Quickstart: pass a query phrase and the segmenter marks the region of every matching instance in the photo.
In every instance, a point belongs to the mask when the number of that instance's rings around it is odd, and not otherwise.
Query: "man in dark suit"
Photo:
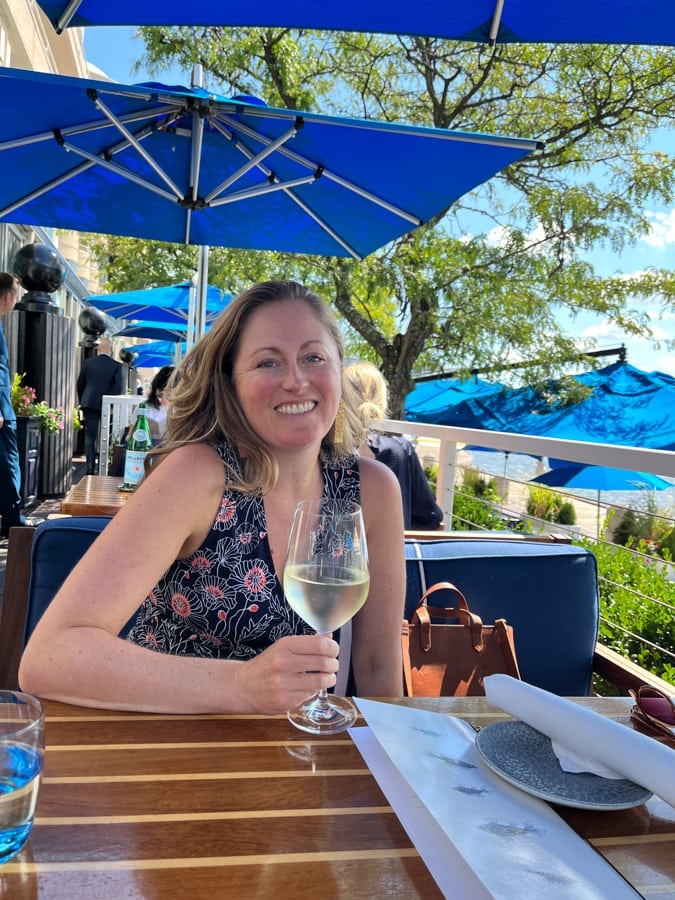
[[[21,479],[16,430],[16,417],[11,401],[11,381],[9,365],[9,355],[2,327],[0,324],[0,514],[2,518],[0,526],[0,537],[7,537],[9,528],[24,525],[25,521],[21,511]],[[19,281],[12,274],[0,273],[0,316],[6,315],[12,312],[19,298]]]
[[[85,444],[85,452],[87,468],[87,474],[96,474],[96,458],[101,416],[102,399],[104,395],[118,395],[124,392],[122,365],[111,358],[112,342],[108,337],[101,337],[97,356],[85,360],[77,379],[77,391],[80,405],[84,412]]]

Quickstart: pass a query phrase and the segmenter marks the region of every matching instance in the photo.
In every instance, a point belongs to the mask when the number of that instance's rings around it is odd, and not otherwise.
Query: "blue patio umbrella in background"
[[[469,398],[488,395],[501,389],[502,385],[498,383],[491,383],[474,376],[466,379],[448,378],[439,378],[418,382],[413,391],[408,394],[405,401],[405,418],[409,421],[443,424],[437,419],[450,407],[460,403]]]
[[[174,285],[157,287],[146,289],[91,296],[86,298],[88,304],[118,319],[151,319],[155,322],[187,324],[189,318],[190,296],[196,286],[189,281]],[[219,288],[209,285],[207,291],[206,320],[210,322],[215,319],[230,300],[230,295],[223,295]]]
[[[207,325],[211,323],[231,300],[231,295],[222,293],[216,286],[206,286],[200,307],[196,282],[184,282],[175,285],[104,295],[93,296],[87,299],[91,305],[118,319],[135,319],[151,318],[154,323],[172,325],[188,325],[184,336],[189,347],[207,330]],[[147,335],[163,339],[163,335]]]
[[[155,341],[140,345],[134,345],[124,348],[134,355],[136,368],[155,368],[167,365],[173,365],[177,363],[181,354],[185,349],[185,345],[178,342],[166,341]]]
[[[643,371],[624,363],[618,363],[575,377],[592,389],[591,395],[575,404],[552,406],[531,387],[507,388],[469,398],[434,411],[433,418],[417,419],[438,424],[600,443],[619,444],[650,448],[665,448],[675,443],[675,378],[664,373]],[[549,393],[555,394],[557,382],[552,379]]]
[[[133,337],[175,343],[187,340],[188,324],[174,323],[174,324],[159,322],[139,321],[129,323],[115,333],[113,337]]]
[[[539,0],[424,0],[415,4],[402,0],[363,0],[357,3],[309,3],[305,0],[286,0],[282,3],[259,0],[255,3],[217,0],[201,0],[193,4],[173,0],[37,0],[59,32],[69,26],[116,25],[184,25],[273,26],[436,36],[475,42],[555,42],[645,44],[675,44],[675,11],[672,0],[565,0],[561,2],[543,2]]]
[[[566,487],[573,490],[586,489],[597,491],[597,537],[600,533],[600,513],[601,491],[664,490],[674,487],[675,483],[666,480],[655,474],[618,469],[610,467],[578,464],[569,462],[565,465],[556,461],[555,467],[543,474],[531,479],[529,483],[555,487]]]
[[[0,180],[0,221],[123,235],[174,242],[360,258],[435,217],[460,196],[542,145],[535,141],[396,124],[267,107],[255,98],[228,99],[200,88],[167,87],[157,84],[132,86],[0,67],[0,167],[12,176]]]

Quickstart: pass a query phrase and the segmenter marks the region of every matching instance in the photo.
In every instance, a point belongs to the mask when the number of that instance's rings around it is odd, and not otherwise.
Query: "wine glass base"
[[[358,717],[358,711],[352,702],[346,698],[330,695],[325,703],[321,704],[318,697],[313,697],[288,712],[288,720],[299,729],[312,734],[333,734],[341,732],[354,725]]]

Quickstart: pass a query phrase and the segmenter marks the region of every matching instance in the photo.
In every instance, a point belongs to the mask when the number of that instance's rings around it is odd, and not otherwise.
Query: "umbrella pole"
[[[597,495],[597,516],[596,535],[596,539],[600,539],[600,512],[601,508],[600,501],[601,492],[598,488]]]
[[[194,342],[195,321],[196,309],[196,292],[197,290],[195,280],[196,276],[190,282],[187,326],[186,335],[186,351],[190,350]]]
[[[195,317],[195,341],[200,339],[205,333],[206,308],[208,277],[209,255],[209,246],[199,246],[199,261],[197,287],[197,297]]]

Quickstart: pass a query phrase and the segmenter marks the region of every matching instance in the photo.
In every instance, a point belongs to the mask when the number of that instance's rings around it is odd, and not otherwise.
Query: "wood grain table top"
[[[110,476],[88,475],[70,489],[61,501],[60,508],[61,512],[65,514],[81,516],[91,515],[96,516],[114,516],[126,503],[133,494],[120,491],[119,487],[123,480],[121,476]]]
[[[190,716],[109,712],[46,702],[46,763],[34,829],[22,852],[0,868],[0,897],[11,899],[83,900],[241,898],[439,898],[438,888],[348,735],[317,739],[294,729],[283,716],[210,715]],[[626,811],[603,813],[557,807],[558,812],[646,897],[675,899],[675,809],[654,798],[646,804]],[[481,698],[400,701],[463,716],[476,726],[506,717]],[[626,719],[630,703],[626,699],[580,701],[613,718]]]

